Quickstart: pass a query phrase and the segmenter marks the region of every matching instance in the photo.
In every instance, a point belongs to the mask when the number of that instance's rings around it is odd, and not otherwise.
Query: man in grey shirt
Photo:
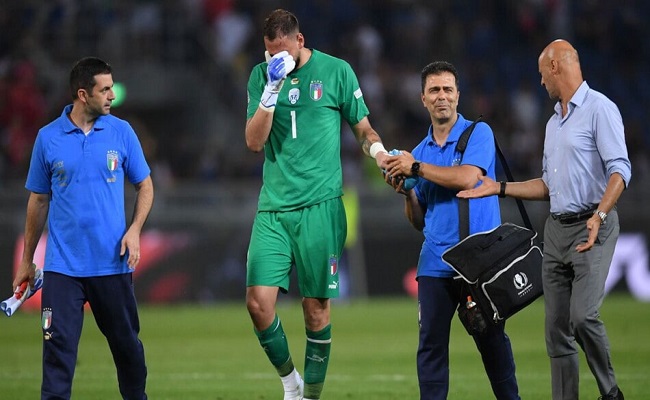
[[[617,385],[609,353],[609,343],[603,322],[599,318],[599,309],[604,299],[604,287],[619,232],[619,222],[615,204],[631,179],[631,167],[626,148],[622,118],[616,105],[604,95],[590,88],[583,79],[577,51],[565,40],[556,40],[548,45],[537,59],[542,83],[552,100],[556,100],[555,111],[547,123],[544,147],[542,177],[524,182],[496,182],[485,176],[478,177],[484,182],[477,188],[459,192],[458,197],[472,198],[491,195],[508,196],[529,200],[550,200],[550,215],[545,224],[543,273],[545,308],[545,331],[547,351],[551,361],[552,395],[553,400],[578,400],[579,361],[577,343],[583,350],[590,368],[596,379],[602,399],[625,399]]]

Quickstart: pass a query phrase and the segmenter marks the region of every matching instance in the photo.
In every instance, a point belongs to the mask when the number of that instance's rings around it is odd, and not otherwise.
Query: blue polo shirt
[[[121,240],[126,231],[124,193],[125,177],[135,185],[149,176],[150,170],[135,132],[127,122],[111,115],[101,116],[96,120],[93,129],[86,135],[69,120],[68,115],[72,109],[72,105],[67,105],[60,116],[39,131],[35,142],[25,187],[35,193],[50,193],[47,245],[44,270],[76,277],[102,276],[129,272],[126,256],[120,257]]]
[[[418,200],[426,211],[424,218],[425,226],[423,232],[425,238],[421,251],[418,266],[417,276],[442,277],[452,277],[457,275],[442,259],[442,253],[459,242],[459,210],[457,192],[421,178],[415,188]],[[471,123],[458,113],[458,119],[451,131],[444,146],[440,147],[432,138],[432,127],[429,127],[426,138],[416,146],[412,153],[416,159],[426,163],[444,167],[461,165],[475,165],[494,180],[495,178],[496,153],[493,132],[487,123],[478,123],[471,136],[461,162],[461,154],[455,150],[458,140],[463,132]],[[501,223],[500,210],[497,195],[470,200],[470,234],[493,229]]]

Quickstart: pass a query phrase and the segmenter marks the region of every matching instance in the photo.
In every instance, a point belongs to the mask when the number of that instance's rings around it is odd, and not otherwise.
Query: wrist
[[[411,176],[415,177],[418,176],[419,176],[421,166],[421,162],[417,160],[415,160],[412,165],[411,168]]]
[[[388,153],[384,147],[382,142],[373,142],[369,149],[369,154],[372,158],[376,158],[376,155],[381,152]]]
[[[266,85],[263,92],[260,102],[259,107],[263,110],[269,112],[273,112],[275,108],[278,98],[278,92],[273,90],[267,85]]]
[[[594,215],[597,215],[601,222],[601,224],[605,224],[606,223],[607,213],[606,213],[598,209],[594,211]]]
[[[506,196],[506,188],[507,182],[505,181],[500,181],[500,185],[499,192],[498,196],[501,198],[505,198]]]

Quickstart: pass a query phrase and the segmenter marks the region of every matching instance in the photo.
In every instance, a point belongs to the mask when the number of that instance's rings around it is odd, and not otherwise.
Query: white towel
[[[43,284],[43,271],[39,268],[35,269],[34,286],[30,287],[27,281],[16,288],[13,295],[1,303],[0,304],[0,310],[4,312],[10,318],[24,302],[35,294],[39,290],[40,290]]]

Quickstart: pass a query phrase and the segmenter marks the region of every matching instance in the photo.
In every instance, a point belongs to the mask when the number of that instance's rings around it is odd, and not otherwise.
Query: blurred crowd
[[[153,113],[139,116],[137,104],[128,103],[113,112],[132,121],[143,141],[154,170],[154,179],[169,183],[179,180],[215,181],[259,175],[262,158],[246,152],[243,137],[246,108],[246,84],[251,68],[263,59],[262,21],[273,8],[288,8],[298,16],[307,45],[347,60],[355,69],[371,113],[370,120],[389,148],[411,149],[421,140],[430,122],[420,100],[420,70],[432,60],[448,60],[458,67],[460,75],[460,113],[470,120],[480,116],[492,126],[517,180],[540,176],[544,127],[553,105],[540,83],[536,59],[546,44],[557,38],[567,38],[579,52],[584,75],[591,87],[606,94],[619,106],[625,123],[627,141],[636,180],[648,176],[650,134],[642,127],[650,108],[650,34],[647,22],[650,18],[650,3],[645,0],[382,0],[241,0],[25,0],[0,2],[0,183],[12,179],[23,180],[33,141],[39,127],[56,116],[70,99],[66,79],[73,61],[85,55],[98,55],[114,65],[150,64],[165,67],[171,66],[195,73],[212,94],[221,119],[209,118],[199,122],[201,129],[167,130],[153,122],[166,116]],[[357,161],[361,154],[350,133],[344,141],[344,160]],[[186,109],[198,109],[201,105],[186,101]],[[174,117],[181,118],[184,113],[180,108]]]

